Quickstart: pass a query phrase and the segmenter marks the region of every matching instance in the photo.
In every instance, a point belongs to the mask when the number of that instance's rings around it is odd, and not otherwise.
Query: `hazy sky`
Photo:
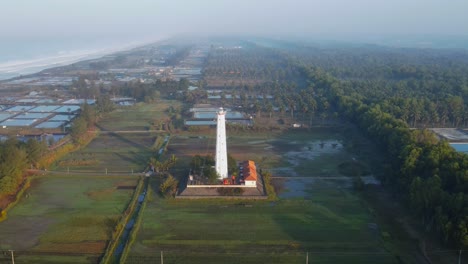
[[[23,37],[91,37],[100,36],[126,39],[168,36],[178,33],[209,33],[222,34],[231,33],[244,34],[309,36],[326,34],[334,36],[358,34],[360,35],[375,34],[381,35],[400,34],[468,35],[468,0],[163,0],[0,0],[0,39],[14,36]]]

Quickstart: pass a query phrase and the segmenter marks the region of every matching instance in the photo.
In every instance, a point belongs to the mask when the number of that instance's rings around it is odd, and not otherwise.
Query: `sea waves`
[[[26,60],[15,60],[3,62],[0,62],[0,80],[3,80],[20,76],[20,75],[33,74],[45,69],[60,66],[71,64],[79,61],[98,58],[108,54],[130,49],[142,45],[142,43],[137,44],[133,43],[125,46],[100,49],[92,49],[61,52],[56,53],[55,55],[42,57]]]

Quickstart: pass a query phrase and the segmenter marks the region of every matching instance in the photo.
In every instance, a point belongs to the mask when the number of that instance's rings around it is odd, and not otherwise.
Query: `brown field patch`
[[[104,252],[106,248],[107,244],[106,239],[101,241],[85,241],[78,243],[54,243],[42,244],[35,248],[34,251],[46,252],[62,254],[84,253],[91,254],[99,254]]]
[[[109,189],[104,189],[95,191],[91,191],[86,193],[88,197],[94,200],[98,200],[106,198],[111,196],[112,194],[116,189],[117,188],[107,188]]]
[[[9,217],[1,224],[9,226],[8,231],[1,233],[5,236],[0,237],[1,242],[9,245],[16,250],[26,250],[34,246],[39,242],[39,238],[54,222],[53,220],[45,218],[29,217],[23,217],[19,218],[13,217]],[[16,221],[20,219],[22,221]]]
[[[99,161],[95,159],[72,159],[70,160],[64,160],[59,162],[58,165],[63,167],[68,166],[86,166],[95,165],[99,164]]]
[[[136,186],[137,183],[137,179],[130,179],[126,180],[123,180],[118,182],[113,185],[115,186]]]
[[[123,185],[121,186],[117,186],[117,190],[126,190],[135,189],[136,187],[136,185],[131,186],[129,185],[127,186]]]
[[[15,200],[15,195],[3,195],[1,196],[0,197],[0,209],[6,208],[9,204]]]

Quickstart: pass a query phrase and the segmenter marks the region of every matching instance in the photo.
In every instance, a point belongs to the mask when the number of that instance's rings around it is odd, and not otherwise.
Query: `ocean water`
[[[22,75],[38,72],[44,69],[52,67],[70,64],[82,60],[95,58],[121,50],[129,49],[144,43],[142,41],[111,39],[89,38],[26,38],[8,38],[0,40],[0,80],[8,79]]]

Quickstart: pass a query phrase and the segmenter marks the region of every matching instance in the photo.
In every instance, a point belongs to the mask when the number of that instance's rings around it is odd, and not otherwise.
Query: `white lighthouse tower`
[[[221,107],[217,113],[217,127],[216,150],[216,161],[215,168],[219,178],[222,179],[228,177],[227,151],[226,138],[225,121],[225,117],[226,111]]]

